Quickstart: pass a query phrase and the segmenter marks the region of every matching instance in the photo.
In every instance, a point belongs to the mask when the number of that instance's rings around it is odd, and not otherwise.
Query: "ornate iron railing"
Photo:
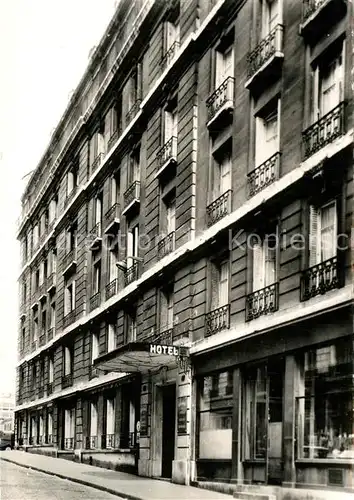
[[[73,309],[73,310],[66,314],[63,319],[63,327],[65,328],[74,322],[76,318],[76,309]]]
[[[90,297],[90,309],[91,311],[95,309],[100,306],[101,300],[101,292],[99,291]]]
[[[232,190],[228,190],[207,206],[206,210],[207,218],[207,224],[209,228],[211,226],[220,220],[227,215],[231,213]]]
[[[175,41],[169,48],[163,56],[160,63],[162,70],[166,69],[170,64],[173,59],[176,55],[178,51],[180,46],[180,42],[179,41]]]
[[[279,288],[278,283],[275,283],[262,289],[256,291],[248,295],[246,299],[246,321],[250,321],[264,315],[277,311],[279,306],[278,304],[279,300]]]
[[[324,294],[329,291],[340,287],[338,262],[337,257],[333,257],[306,270],[302,273],[301,284],[300,301],[306,301],[315,296]]]
[[[114,221],[119,219],[120,211],[120,206],[117,202],[110,207],[110,208],[105,214],[105,222],[106,226],[107,226],[111,225]]]
[[[206,103],[208,115],[208,121],[210,121],[226,103],[234,103],[234,85],[235,79],[230,76],[208,97]]]
[[[221,331],[230,327],[230,304],[228,304],[213,310],[206,314],[205,319],[205,325],[206,329],[205,336],[209,336]]]
[[[173,136],[160,148],[156,155],[157,163],[158,170],[165,164],[170,161],[174,161],[174,163],[177,159],[177,137]]]
[[[251,78],[277,51],[279,52],[282,50],[283,26],[279,24],[256,46],[256,47],[253,51],[249,53],[247,58],[248,62],[248,78]]]
[[[303,0],[302,9],[302,21],[303,23],[317,10],[324,4],[326,0]]]
[[[305,130],[302,134],[304,147],[304,157],[307,158],[329,143],[333,141],[344,133],[344,116],[345,102],[342,102],[333,109],[322,117],[316,122]]]
[[[76,263],[76,248],[74,248],[65,255],[63,260],[62,267],[64,271],[69,267],[74,264]]]
[[[175,247],[175,233],[174,231],[170,233],[165,237],[158,242],[158,248],[157,246],[158,254],[158,258],[160,259],[164,257],[174,251]]]
[[[107,435],[102,435],[102,447],[103,449],[107,449],[116,448],[117,443],[117,436],[114,434],[105,434]]]
[[[90,168],[91,174],[99,167],[103,159],[104,155],[102,152],[98,154],[97,155],[92,163]]]
[[[137,99],[134,104],[133,104],[129,110],[126,115],[126,119],[127,125],[128,125],[138,112],[140,107],[141,101],[141,99]]]
[[[263,163],[255,169],[248,174],[249,196],[253,196],[259,192],[279,178],[279,173],[280,153],[277,152]]]
[[[112,297],[117,293],[118,287],[118,281],[119,280],[115,279],[106,285],[105,290],[105,296],[106,300],[110,299]]]
[[[98,445],[98,436],[88,436],[86,439],[86,449],[97,449]]]
[[[109,152],[112,148],[116,141],[117,141],[120,134],[120,133],[119,129],[116,129],[111,136],[108,141],[107,146],[107,152]]]
[[[134,181],[125,192],[124,195],[124,205],[125,209],[128,205],[134,201],[134,199],[139,200],[140,198],[140,181]]]
[[[138,262],[134,262],[130,267],[128,267],[124,273],[124,282],[125,286],[127,286],[134,281],[138,280],[139,274],[139,264]]]
[[[70,374],[62,376],[61,381],[61,385],[63,390],[64,389],[70,387],[73,385],[73,376],[71,372]]]
[[[49,343],[50,339],[51,341],[54,335],[54,327],[52,327],[48,329],[47,334],[47,340]]]
[[[74,447],[74,438],[72,437],[68,438],[64,438],[64,449],[73,449]]]

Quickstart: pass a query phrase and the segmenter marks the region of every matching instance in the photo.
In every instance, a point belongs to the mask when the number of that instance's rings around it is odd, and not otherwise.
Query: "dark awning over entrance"
[[[170,345],[151,344],[144,342],[131,342],[110,352],[100,356],[94,361],[94,366],[105,371],[130,373],[137,372],[143,373],[150,371],[155,371],[162,367],[168,367],[176,365],[176,361],[189,356],[189,349],[186,347]]]

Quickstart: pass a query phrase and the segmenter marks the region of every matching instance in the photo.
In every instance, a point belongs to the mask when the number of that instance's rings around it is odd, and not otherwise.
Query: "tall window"
[[[101,259],[100,257],[94,262],[93,267],[93,294],[99,293],[99,292],[101,288]]]
[[[75,310],[76,304],[76,294],[75,290],[76,290],[75,284],[76,286],[75,280],[74,280],[67,284],[65,289],[64,306],[64,315],[66,315]]]
[[[109,283],[110,283],[117,278],[117,265],[116,265],[118,261],[118,243],[111,248],[109,249],[108,256],[108,267]]]
[[[106,436],[110,436],[114,435],[115,431],[115,403],[113,398],[111,398],[106,400]],[[112,447],[112,440],[107,439],[107,447]]]
[[[175,99],[168,106],[164,113],[164,143],[166,143],[173,137],[177,137],[178,127],[178,120],[177,103]]]
[[[211,310],[214,310],[225,305],[229,304],[229,289],[230,271],[229,260],[224,260],[221,262],[216,262],[212,264],[211,269]]]
[[[231,160],[231,151],[230,147],[228,147],[221,152],[220,152],[215,155],[212,176],[213,184],[212,188],[213,192],[213,200],[218,198],[229,190],[231,189],[231,169],[232,165]]]
[[[72,362],[73,364],[72,356],[72,352],[70,347],[66,346],[64,348],[64,376],[70,375],[72,372]]]
[[[36,248],[39,242],[39,226],[40,225],[36,224],[33,229],[33,248]]]
[[[56,272],[57,257],[56,250],[55,248],[54,248],[50,250],[48,257],[48,272],[47,270],[48,275],[55,274]]]
[[[139,62],[132,71],[129,83],[129,110],[142,98],[142,64],[143,63]]]
[[[57,207],[58,199],[56,194],[51,200],[49,204],[49,209],[48,220],[49,224],[51,224],[56,220],[57,214]]]
[[[180,36],[179,15],[179,5],[170,16],[168,21],[166,21],[165,26],[165,53],[171,48],[174,43],[180,41]]]
[[[77,247],[77,241],[78,231],[77,222],[74,222],[68,229],[66,233],[66,244],[67,252],[69,252],[76,249]]]
[[[108,352],[112,351],[115,349],[116,345],[116,324],[112,323],[109,323],[108,325],[107,336],[107,348]]]
[[[259,115],[256,116],[255,131],[255,162],[257,167],[270,158],[276,153],[279,152],[279,134],[280,122],[279,118],[280,114],[280,99],[278,99]]]
[[[90,408],[90,437],[94,437],[98,435],[98,417],[97,404],[95,403],[91,403]]]
[[[126,316],[127,339],[126,341],[127,343],[136,341],[137,327],[137,323],[136,310],[132,308]]]
[[[33,312],[33,342],[35,342],[35,344],[38,340],[39,328],[38,309],[37,307]]]
[[[229,77],[234,77],[234,53],[233,48],[231,45],[222,51],[216,51],[215,79],[215,88],[217,88]]]
[[[103,195],[104,194],[100,193],[95,197],[94,202],[94,225],[103,223],[102,222],[102,213],[103,199]]]
[[[310,267],[325,261],[337,255],[337,210],[335,201],[332,201],[320,207],[310,206],[310,222],[309,245],[309,259]]]
[[[111,177],[110,188],[110,202],[111,206],[112,206],[120,201],[121,184],[120,183],[120,170],[119,170]]]
[[[50,328],[55,328],[56,314],[56,304],[54,300],[50,305]]]
[[[279,2],[282,0],[262,0],[262,38],[266,37],[276,26],[280,22],[279,19],[280,18],[279,13]]]
[[[198,384],[199,399],[199,410],[198,414],[199,420],[199,459],[231,459],[232,453],[232,403],[233,385],[232,372],[226,371],[202,378]]]
[[[89,166],[92,167],[92,166],[96,160],[99,154],[104,153],[104,140],[103,136],[99,130],[97,130],[91,137],[89,147]]]
[[[92,365],[94,361],[99,355],[99,341],[98,334],[96,333],[92,333],[91,338],[91,363]]]
[[[53,383],[54,379],[54,361],[52,357],[50,359],[49,357],[48,375],[48,383]]]
[[[73,408],[71,409],[66,409],[64,415],[64,438],[67,439],[73,439],[75,434],[75,409]],[[71,443],[67,442],[65,447],[71,447]]]
[[[47,416],[47,433],[48,441],[52,438],[53,434],[53,418],[51,413],[48,413]]]
[[[252,292],[259,290],[276,283],[276,266],[277,244],[275,233],[266,235],[261,240],[260,236],[252,245]]]
[[[170,234],[175,231],[176,223],[176,204],[175,191],[173,190],[163,198],[162,214],[163,218],[161,221],[161,229],[162,233],[166,235]]]
[[[128,233],[127,256],[127,267],[129,268],[135,264],[136,260],[132,259],[132,257],[138,257],[139,249],[139,226],[137,225],[131,229]]]
[[[170,285],[161,290],[160,295],[160,323],[159,327],[161,332],[173,328],[174,320],[174,310],[173,289],[173,285]]]
[[[67,195],[69,195],[75,190],[78,185],[78,166],[77,162],[74,162],[74,163],[70,168],[67,174]]]
[[[128,172],[128,187],[136,181],[140,181],[140,147],[138,147],[134,149],[134,150],[131,154],[129,159]]]
[[[119,131],[118,121],[119,117],[118,112],[119,114],[119,109],[117,105],[113,105],[106,114],[105,118],[104,129],[104,134],[106,150],[107,150],[108,144],[109,141],[114,134]],[[121,113],[121,108],[120,111]]]
[[[44,304],[42,305],[41,316],[41,334],[45,334],[47,329],[47,313],[46,304]]]

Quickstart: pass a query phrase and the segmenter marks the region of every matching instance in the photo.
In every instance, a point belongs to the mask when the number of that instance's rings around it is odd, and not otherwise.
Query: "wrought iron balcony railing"
[[[231,213],[232,190],[228,190],[207,206],[206,210],[207,218],[207,224],[209,228],[211,226],[220,220],[227,215]]]
[[[93,161],[91,165],[90,170],[91,174],[99,167],[102,162],[104,155],[102,152],[98,154],[97,155]]]
[[[86,439],[86,449],[97,449],[98,447],[98,436],[88,436]]]
[[[127,114],[126,113],[126,118],[127,126],[131,121],[134,117],[135,117],[139,110],[141,102],[141,99],[137,99],[133,105],[130,108]]]
[[[104,449],[109,449],[116,448],[118,443],[116,442],[119,441],[118,436],[117,436],[114,434],[104,434],[106,435],[102,435],[102,439],[101,441],[103,450]]]
[[[248,58],[248,78],[251,78],[257,71],[261,69],[264,64],[270,60],[273,55],[277,52],[281,52],[283,43],[283,26],[279,24],[256,46],[256,47],[253,51],[249,53]]]
[[[64,257],[62,264],[63,273],[64,272],[65,272],[70,268],[75,265],[76,265],[76,261],[77,255],[76,248],[74,248],[68,252]]]
[[[112,134],[107,143],[107,152],[109,152],[112,148],[115,143],[118,139],[120,134],[120,130],[118,129],[116,129]]]
[[[51,395],[53,391],[53,383],[51,382],[49,383],[47,383],[46,386],[46,390],[47,396]]]
[[[125,210],[134,200],[140,201],[140,181],[134,181],[125,192],[124,195],[124,206]]]
[[[143,342],[154,343],[158,343],[164,345],[172,345],[173,343],[174,331],[174,327],[172,326],[170,327],[166,326],[168,327],[163,327],[161,328],[157,331],[151,332],[141,335],[139,340]]]
[[[134,281],[138,280],[139,274],[139,262],[134,262],[131,266],[126,269],[124,273],[124,282],[125,286],[127,286]]]
[[[161,259],[175,250],[175,233],[174,231],[170,233],[165,237],[158,242],[158,248],[157,246],[158,254],[158,258]]]
[[[208,122],[213,119],[218,112],[227,105],[233,108],[234,104],[234,85],[235,79],[230,76],[224,80],[224,81],[209,97],[206,102],[207,109],[208,115]]]
[[[105,218],[104,216],[106,229],[111,229],[113,224],[118,223],[119,223],[120,215],[120,207],[119,203],[114,203],[110,208],[105,214]]]
[[[70,374],[69,374],[62,376],[61,382],[62,388],[63,389],[70,387],[73,385],[73,376],[71,372]]]
[[[49,343],[50,339],[51,341],[54,335],[54,327],[52,327],[48,329],[47,334],[47,340]]]
[[[94,310],[95,309],[100,306],[101,302],[101,292],[99,291],[90,297],[90,311]]]
[[[177,162],[177,137],[173,136],[164,144],[156,154],[157,164],[158,171],[165,165],[170,162]]]
[[[118,287],[118,281],[119,280],[115,279],[106,285],[105,290],[105,296],[106,300],[110,299],[112,297],[117,293]]]
[[[230,304],[228,304],[211,311],[205,315],[205,328],[206,326],[205,336],[210,336],[230,327]]]
[[[63,327],[65,328],[72,324],[75,320],[76,318],[76,309],[73,309],[73,310],[66,314],[63,319]]]
[[[278,283],[275,283],[262,289],[256,291],[250,294],[246,298],[246,321],[250,321],[264,315],[277,311],[279,306],[279,288]]]
[[[323,4],[327,2],[327,0],[303,0],[302,5],[302,23],[306,22],[309,17],[322,7]]]
[[[248,174],[249,196],[253,196],[259,192],[279,178],[280,153],[277,152],[263,163],[255,169]]]
[[[175,41],[169,48],[164,55],[161,60],[160,65],[162,69],[163,70],[167,68],[176,55],[178,51],[180,46],[180,42],[179,41]]]
[[[327,144],[331,143],[338,137],[344,134],[345,129],[344,124],[344,120],[345,116],[344,112],[345,108],[345,102],[342,102],[333,109],[322,117],[316,122],[305,130],[302,135],[303,136],[304,152],[304,157],[307,158],[319,150]]]
[[[66,450],[70,449],[68,450],[74,449],[74,438],[72,437],[68,437],[70,438],[64,438],[64,449]]]
[[[338,288],[340,285],[338,261],[336,256],[323,262],[311,267],[303,272],[301,279],[301,284],[300,301],[306,301],[315,296],[324,294],[329,291]]]

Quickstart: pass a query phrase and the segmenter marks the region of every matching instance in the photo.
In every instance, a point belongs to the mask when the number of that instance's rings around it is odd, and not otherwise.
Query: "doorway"
[[[162,465],[161,476],[164,478],[172,478],[172,463],[174,459],[175,443],[175,425],[176,403],[176,388],[175,384],[163,386],[162,391],[163,406],[162,421]]]

